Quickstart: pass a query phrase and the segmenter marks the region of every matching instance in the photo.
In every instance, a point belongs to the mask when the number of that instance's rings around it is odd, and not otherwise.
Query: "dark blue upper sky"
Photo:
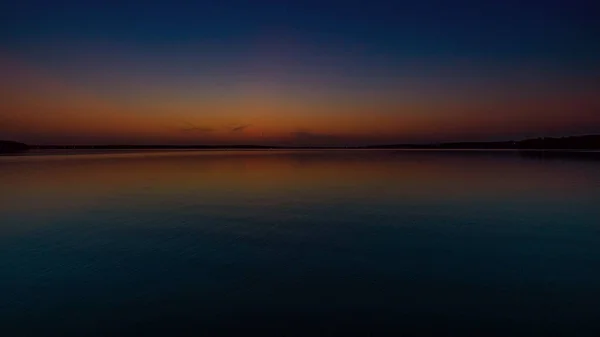
[[[533,59],[551,62],[587,61],[596,60],[600,54],[598,39],[600,31],[598,20],[600,6],[593,1],[435,1],[244,1],[240,0],[187,2],[95,1],[29,1],[25,0],[2,4],[2,44],[8,48],[34,50],[49,43],[70,44],[94,42],[121,45],[165,47],[192,43],[223,44],[240,44],[255,43],[257,38],[267,37],[304,40],[314,44],[330,45],[334,48],[356,50],[361,53],[382,53],[391,57],[474,58],[498,60]]]

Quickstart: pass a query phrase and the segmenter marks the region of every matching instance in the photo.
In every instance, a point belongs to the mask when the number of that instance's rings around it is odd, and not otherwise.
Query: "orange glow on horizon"
[[[572,117],[573,108],[589,124],[600,123],[600,101],[595,90],[549,97],[545,96],[485,99],[477,96],[453,97],[445,99],[401,96],[400,100],[391,93],[378,95],[368,94],[358,97],[320,93],[310,98],[285,88],[257,83],[241,85],[232,90],[210,95],[200,92],[195,96],[178,97],[172,93],[167,92],[144,96],[144,87],[134,99],[124,99],[73,84],[51,73],[8,58],[1,58],[0,69],[8,75],[0,80],[0,86],[8,96],[0,104],[0,110],[10,112],[0,119],[0,134],[16,140],[37,144],[67,143],[78,144],[228,144],[352,145],[432,139],[480,137],[508,132],[523,133],[533,130],[553,132],[578,127],[583,122]]]

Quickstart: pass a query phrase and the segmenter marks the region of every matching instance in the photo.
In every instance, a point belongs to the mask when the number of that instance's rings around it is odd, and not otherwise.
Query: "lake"
[[[600,160],[594,156],[563,156],[534,152],[492,151],[274,150],[270,151],[182,151],[108,152],[0,157],[0,326],[4,336],[180,336],[246,335],[297,336],[600,336]]]

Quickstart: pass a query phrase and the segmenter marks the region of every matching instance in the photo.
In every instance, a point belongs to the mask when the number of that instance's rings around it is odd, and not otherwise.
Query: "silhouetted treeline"
[[[564,150],[571,149],[589,149],[600,150],[600,135],[587,135],[585,136],[576,136],[556,138],[540,138],[517,141],[489,142],[457,142],[433,144],[404,144],[368,146],[364,148],[379,149],[393,148],[402,149],[525,149],[560,149]]]
[[[248,145],[40,145],[33,148],[40,149],[91,149],[117,150],[122,149],[272,149],[277,147],[270,146]]]
[[[389,144],[351,147],[347,146],[330,147],[320,146],[272,146],[250,145],[45,145],[31,146],[21,143],[9,141],[0,141],[0,152],[10,152],[23,151],[29,149],[61,149],[65,150],[72,149],[88,150],[99,149],[109,150],[132,149],[167,149],[242,150],[291,149],[505,149],[526,150],[530,149],[547,150],[553,149],[558,150],[600,150],[600,135],[587,135],[585,136],[576,136],[556,138],[540,138],[517,141],[489,142],[453,142],[434,144]]]
[[[25,144],[17,142],[11,141],[4,141],[0,140],[0,153],[4,153],[15,152],[25,151],[29,149],[29,146]]]
[[[600,149],[600,135],[589,135],[585,136],[577,136],[557,138],[541,138],[524,140],[518,143],[520,148],[525,149]]]
[[[369,146],[363,147],[370,149],[509,149],[516,148],[516,142],[509,141],[511,142],[454,142],[450,143],[428,144],[400,144],[378,145]]]

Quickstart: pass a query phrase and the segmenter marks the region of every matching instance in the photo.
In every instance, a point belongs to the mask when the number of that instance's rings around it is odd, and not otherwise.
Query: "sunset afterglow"
[[[117,5],[70,1],[61,6],[30,0],[2,6],[4,33],[0,38],[0,138],[39,144],[250,144],[273,145],[351,145],[388,143],[518,139],[531,137],[594,133],[600,129],[600,92],[597,37],[600,30],[590,12],[591,2],[574,3],[566,11],[560,3],[549,2],[540,7],[536,2],[491,4],[469,1],[454,8],[435,9],[434,3],[413,4],[372,1],[367,4],[305,1],[275,2],[247,2],[239,0],[224,4],[205,2],[186,6],[125,3]]]

